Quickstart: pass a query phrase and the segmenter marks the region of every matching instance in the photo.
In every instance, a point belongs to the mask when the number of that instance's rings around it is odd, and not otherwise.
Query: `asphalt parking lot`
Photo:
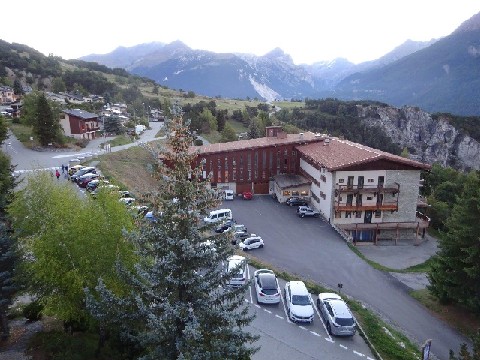
[[[338,283],[343,285],[342,294],[359,300],[405,334],[420,346],[427,339],[433,339],[432,352],[440,359],[448,359],[449,349],[458,350],[460,344],[469,341],[435,317],[424,307],[409,295],[409,288],[390,274],[375,269],[350,250],[345,242],[323,218],[299,218],[296,214],[296,208],[280,204],[270,196],[255,196],[253,200],[243,200],[239,198],[223,203],[222,207],[231,209],[235,220],[240,224],[245,224],[250,232],[262,236],[265,248],[252,250],[251,254],[266,264],[271,264],[273,268],[297,275],[303,279],[312,281],[334,290],[338,290]],[[403,254],[405,246],[388,246],[400,256]]]
[[[255,312],[256,317],[248,329],[251,333],[260,335],[260,340],[254,345],[262,347],[251,359],[257,360],[266,359],[289,360],[293,358],[297,360],[326,359],[324,360],[339,359],[345,360],[362,358],[368,360],[373,360],[374,356],[368,346],[358,332],[354,336],[338,337],[329,335],[324,322],[316,306],[317,294],[311,294],[311,301],[315,311],[313,324],[294,323],[289,320],[283,296],[283,291],[286,282],[282,279],[278,279],[282,296],[280,304],[257,304],[254,284],[252,284],[246,294],[245,302],[250,305],[251,311]],[[249,267],[249,278],[253,278],[254,268]]]

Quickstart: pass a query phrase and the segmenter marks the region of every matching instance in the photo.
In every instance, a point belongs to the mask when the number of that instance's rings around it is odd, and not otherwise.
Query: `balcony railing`
[[[366,193],[380,192],[385,193],[399,193],[400,189],[400,184],[394,183],[395,184],[375,185],[348,185],[350,184],[344,185],[337,185],[336,189],[341,193],[347,192]]]
[[[366,211],[370,210],[374,211],[378,210],[385,211],[398,211],[398,201],[397,200],[393,201],[384,201],[381,203],[355,204],[357,203],[335,203],[335,211]]]

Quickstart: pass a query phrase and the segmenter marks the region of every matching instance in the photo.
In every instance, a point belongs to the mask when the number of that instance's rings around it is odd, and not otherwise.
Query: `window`
[[[340,183],[344,183],[344,179],[339,179],[338,182]]]
[[[290,196],[291,192],[290,194],[290,191],[286,190],[284,190],[282,194],[284,196]]]
[[[381,216],[381,210],[376,210],[375,213],[375,218],[380,218]]]
[[[307,196],[308,195],[308,191],[306,190],[304,190],[300,192],[300,195],[303,196]]]
[[[371,196],[367,196],[367,200],[373,200],[373,197]]]
[[[356,218],[361,218],[362,216],[362,211],[356,211]]]
[[[352,216],[351,211],[347,211],[345,214],[345,218],[351,218],[351,214]]]
[[[373,183],[374,181],[374,179],[368,179],[368,183]]]
[[[299,196],[299,191],[295,190],[296,191],[292,191],[292,196]]]

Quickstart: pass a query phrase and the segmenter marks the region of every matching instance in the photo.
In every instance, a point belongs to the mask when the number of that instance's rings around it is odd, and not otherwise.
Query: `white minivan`
[[[234,191],[232,190],[225,190],[224,193],[224,199],[227,200],[234,200]]]
[[[203,219],[205,223],[214,223],[228,220],[232,220],[232,211],[229,209],[217,209],[219,210],[214,210],[210,212],[208,216],[207,216]]]

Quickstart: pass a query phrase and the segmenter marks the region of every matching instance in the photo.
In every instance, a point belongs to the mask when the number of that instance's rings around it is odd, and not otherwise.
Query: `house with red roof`
[[[204,178],[210,177],[211,185],[220,189],[230,189],[238,194],[248,191],[258,194],[271,194],[276,196],[281,203],[291,196],[299,196],[307,198],[313,207],[320,211],[324,218],[346,238],[353,242],[372,242],[376,243],[380,240],[397,240],[401,238],[418,238],[428,226],[428,218],[418,213],[420,177],[422,171],[430,169],[429,165],[408,159],[359,144],[322,134],[316,134],[309,132],[297,134],[285,134],[278,125],[266,128],[266,137],[253,139],[191,147],[191,152],[197,153],[197,162],[202,168]]]
[[[96,136],[96,132],[100,130],[99,123],[98,115],[82,110],[76,109],[71,110],[63,110],[63,113],[60,122],[66,136],[72,137],[78,139],[94,139]]]

